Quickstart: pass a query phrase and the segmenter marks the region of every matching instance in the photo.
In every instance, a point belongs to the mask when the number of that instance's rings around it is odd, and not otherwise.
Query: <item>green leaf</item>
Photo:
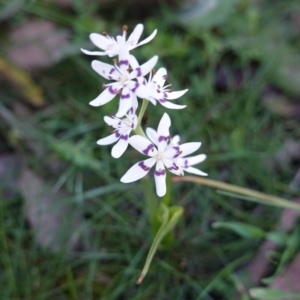
[[[190,5],[186,5],[179,14],[179,20],[185,25],[193,29],[205,28],[208,29],[221,24],[225,22],[229,19],[230,15],[234,9],[235,5],[240,0],[198,0]]]
[[[288,239],[288,237],[287,233],[283,232],[269,232],[266,237],[267,238],[276,244],[280,246],[282,246],[286,244]]]
[[[267,300],[284,300],[292,298],[295,299],[300,299],[300,295],[288,293],[284,291],[275,289],[265,288],[253,288],[249,290],[249,292],[252,298],[256,299]]]
[[[159,219],[160,219],[162,223],[153,241],[149,251],[148,254],[144,267],[138,280],[137,279],[137,284],[141,284],[143,280],[147,273],[153,258],[157,250],[160,243],[167,233],[171,231],[178,222],[183,213],[183,208],[179,206],[175,206],[169,207],[169,208],[162,203],[161,204],[158,210]]]
[[[239,235],[245,238],[261,238],[265,237],[265,233],[263,230],[256,226],[238,222],[216,222],[212,224],[212,227],[216,229],[223,228],[228,229],[233,231]]]
[[[62,157],[66,160],[67,160],[79,167],[86,167],[95,170],[99,171],[101,168],[101,163],[93,157],[92,152],[88,151],[86,145],[82,144],[84,143],[79,144],[75,144],[71,142],[65,141],[61,142],[52,142],[51,145],[54,150],[55,151]]]

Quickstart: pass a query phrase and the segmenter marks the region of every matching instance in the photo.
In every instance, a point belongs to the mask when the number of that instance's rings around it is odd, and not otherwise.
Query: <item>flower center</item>
[[[128,78],[126,74],[121,74],[121,76],[120,76],[118,81],[123,85],[125,85],[128,80]]]
[[[156,158],[156,161],[162,160],[164,157],[163,153],[164,155],[163,151],[162,153],[160,152],[158,152],[158,153],[155,158]]]
[[[126,118],[125,117],[122,121],[123,124],[128,127],[131,127],[131,123],[132,123],[130,119]]]

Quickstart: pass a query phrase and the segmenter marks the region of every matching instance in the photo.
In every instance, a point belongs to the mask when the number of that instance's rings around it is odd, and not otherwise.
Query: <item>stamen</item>
[[[152,69],[152,74],[155,75],[156,73],[156,69]]]
[[[127,70],[129,72],[131,72],[133,69],[129,66]]]
[[[107,32],[103,31],[102,34],[102,35],[106,37],[107,36],[108,36]]]
[[[117,65],[117,59],[113,59],[114,66],[115,65]]]
[[[104,83],[102,86],[103,89],[106,89],[107,87]]]
[[[123,25],[122,30],[123,31],[127,31],[128,30],[128,26],[127,25]]]

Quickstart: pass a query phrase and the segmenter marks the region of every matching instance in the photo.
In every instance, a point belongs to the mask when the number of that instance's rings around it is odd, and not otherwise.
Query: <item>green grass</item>
[[[185,214],[175,229],[175,241],[159,250],[142,285],[137,287],[135,283],[143,267],[152,238],[145,207],[142,183],[138,182],[126,186],[118,181],[126,170],[142,156],[130,149],[118,161],[110,157],[111,146],[97,146],[96,141],[110,132],[103,121],[104,116],[116,111],[117,99],[102,107],[94,108],[87,104],[98,95],[104,82],[89,66],[93,58],[79,53],[79,47],[92,47],[86,43],[89,33],[107,31],[118,35],[123,24],[129,25],[130,31],[139,21],[145,24],[145,36],[157,27],[158,35],[152,42],[133,51],[141,63],[156,54],[160,57],[157,67],[165,66],[174,90],[189,89],[188,93],[176,103],[188,104],[184,111],[167,111],[172,121],[171,134],[180,133],[183,142],[202,141],[200,153],[207,153],[208,159],[198,167],[209,174],[209,178],[222,181],[290,199],[295,195],[288,188],[296,169],[288,165],[276,170],[270,167],[270,161],[288,138],[299,138],[298,120],[290,129],[291,120],[268,110],[263,101],[265,91],[270,88],[275,89],[287,99],[300,95],[292,78],[283,77],[281,70],[290,63],[285,59],[300,50],[300,45],[289,15],[300,8],[298,1],[262,1],[260,8],[250,1],[230,1],[235,3],[222,18],[217,17],[205,25],[182,24],[175,12],[162,5],[142,17],[126,6],[115,9],[75,1],[72,9],[59,9],[56,4],[44,4],[40,1],[31,1],[5,21],[0,33],[4,48],[8,49],[7,36],[11,29],[32,19],[51,19],[59,28],[71,30],[71,53],[63,52],[61,60],[48,68],[35,71],[31,75],[42,91],[47,105],[38,109],[23,103],[31,112],[27,119],[16,115],[13,107],[23,98],[18,88],[1,78],[1,118],[6,117],[0,124],[1,151],[21,155],[26,165],[53,188],[65,190],[68,195],[63,201],[77,207],[84,219],[77,230],[83,238],[83,247],[72,252],[64,251],[54,253],[35,243],[34,232],[27,222],[24,207],[25,200],[20,190],[14,198],[6,199],[0,192],[0,299],[140,299],[185,300],[252,299],[240,286],[248,287],[247,275],[242,277],[243,269],[256,254],[263,239],[242,237],[229,230],[211,228],[213,222],[241,222],[256,226],[267,232],[273,230],[279,220],[281,209],[244,201],[216,193],[213,189],[188,183],[174,183],[172,187],[172,204],[184,206]],[[298,223],[291,233],[287,233],[287,242],[278,251],[277,263],[271,263],[269,275],[273,275],[281,259],[286,266],[299,245],[299,239],[294,237],[299,228]],[[155,107],[148,105],[148,126],[155,128],[165,110],[160,104]],[[60,161],[59,173],[48,167],[55,161]],[[42,158],[35,152],[32,143],[42,151]],[[295,251],[285,252],[291,241]],[[74,230],[62,225],[61,232]],[[7,7],[5,1],[0,8]]]

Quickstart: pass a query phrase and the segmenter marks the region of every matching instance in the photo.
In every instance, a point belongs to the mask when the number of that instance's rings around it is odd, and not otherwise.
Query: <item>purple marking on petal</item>
[[[144,171],[148,171],[151,169],[149,167],[145,165],[143,161],[142,161],[138,163],[139,168],[140,166]]]
[[[116,137],[119,138],[121,135],[117,129],[115,132],[114,132]]]
[[[178,170],[179,168],[174,162],[173,165],[167,169],[171,171],[172,170]]]
[[[166,101],[166,99],[162,98],[164,99],[159,99],[157,100],[161,103],[165,103]]]
[[[183,168],[188,168],[189,167],[188,162],[188,160],[186,160],[185,159]]]
[[[164,169],[160,169],[158,172],[157,170],[154,172],[156,176],[162,176],[166,174],[166,171]]]
[[[136,77],[137,76],[138,77],[142,76],[141,68],[139,67],[135,69],[137,73]]]
[[[132,106],[128,112],[132,114],[134,113],[134,110]]]
[[[129,65],[129,61],[127,60],[120,60],[119,62],[119,66],[123,65],[127,65],[125,66]]]
[[[151,150],[155,147],[154,146],[153,144],[149,144],[149,146],[144,150],[143,151],[144,154],[147,155],[148,155],[148,154],[150,151]]]
[[[121,94],[121,98],[122,100],[127,99],[131,98],[130,97],[130,94],[129,93],[127,94]]]
[[[159,142],[166,141],[171,137],[169,136],[159,136],[158,142],[159,140]]]
[[[113,87],[111,86],[109,86],[108,91],[112,94],[117,94],[118,92],[118,90],[117,89],[113,89]]]
[[[121,134],[120,139],[122,139],[126,141],[128,140],[128,135],[122,135]]]
[[[131,89],[131,90],[134,94],[139,86],[139,83],[137,82],[135,82],[135,85],[133,89]]]
[[[115,68],[112,68],[109,73],[110,74],[114,73],[115,72]],[[113,77],[109,75],[108,76],[108,77],[111,81],[113,78]]]
[[[172,148],[175,149],[177,153],[172,157],[175,158],[179,157],[179,156],[182,152],[181,150],[180,152],[180,147],[179,146],[176,146]]]

